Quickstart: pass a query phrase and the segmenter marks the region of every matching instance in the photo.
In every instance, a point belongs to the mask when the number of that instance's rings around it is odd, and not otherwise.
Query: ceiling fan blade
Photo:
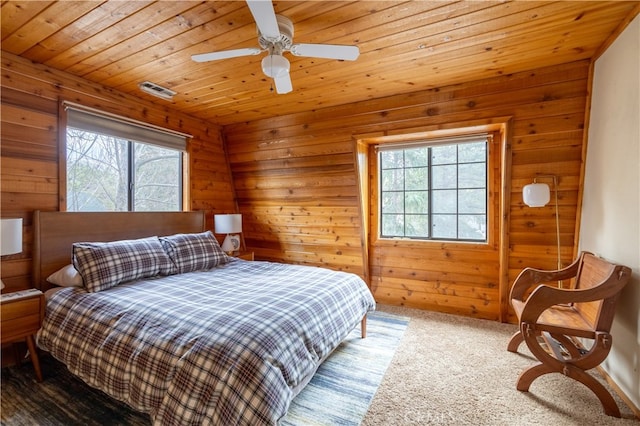
[[[292,84],[289,73],[284,74],[284,75],[274,78],[277,94],[284,94],[288,93],[292,91]]]
[[[359,49],[357,46],[345,45],[317,44],[296,43],[291,46],[290,51],[294,56],[300,56],[332,59],[345,60],[349,60],[351,61],[357,59],[359,55]]]
[[[191,59],[196,62],[206,62],[216,60],[232,58],[244,56],[256,55],[262,52],[262,50],[257,48],[245,48],[241,49],[228,50],[201,54],[192,55]]]
[[[280,32],[275,12],[271,0],[246,0],[248,6],[253,16],[259,30],[262,36],[269,40],[276,40],[280,38]]]

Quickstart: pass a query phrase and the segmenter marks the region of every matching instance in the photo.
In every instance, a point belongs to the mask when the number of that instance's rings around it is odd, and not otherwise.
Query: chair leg
[[[557,370],[544,364],[538,364],[523,371],[520,375],[517,382],[517,388],[519,391],[528,392],[531,384],[535,379],[545,374],[554,372],[558,372]]]
[[[614,417],[620,418],[621,416],[619,409],[614,399],[604,386],[588,373],[578,368],[569,365],[564,369],[564,374],[573,379],[582,383],[596,395],[602,404],[605,414]]]
[[[566,365],[563,371],[559,371],[544,364],[539,364],[524,371],[520,376],[517,383],[517,388],[519,391],[528,392],[531,384],[535,379],[545,374],[556,372],[561,373],[583,384],[593,392],[600,401],[606,414],[613,417],[621,417],[619,409],[614,399],[604,386],[588,373],[580,369],[570,365]]]
[[[515,353],[517,353],[518,348],[520,344],[524,341],[524,337],[523,337],[521,332],[519,331],[515,333],[514,333],[509,342],[507,348],[508,351]]]

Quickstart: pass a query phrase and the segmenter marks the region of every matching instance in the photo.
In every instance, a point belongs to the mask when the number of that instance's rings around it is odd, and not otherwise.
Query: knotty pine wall
[[[236,212],[230,173],[223,148],[219,126],[199,120],[144,100],[113,91],[65,73],[32,63],[9,53],[2,52],[1,101],[1,142],[0,146],[1,176],[1,195],[0,208],[2,217],[23,217],[23,253],[2,257],[1,275],[7,291],[31,287],[32,249],[33,234],[32,215],[34,210],[57,211],[63,194],[59,194],[58,123],[58,107],[60,99],[69,101],[193,135],[188,143],[190,210],[206,210],[208,228],[213,229],[213,214]]]
[[[552,269],[556,264],[554,205],[533,209],[522,204],[521,188],[537,174],[559,176],[560,225],[563,262],[567,263],[573,256],[574,234],[582,160],[582,146],[589,63],[584,61],[391,97],[264,120],[225,126],[222,130],[226,142],[233,183],[230,179],[218,127],[135,98],[107,90],[84,80],[2,53],[2,217],[22,216],[25,221],[24,251],[2,261],[2,277],[10,290],[30,286],[31,252],[31,214],[35,209],[58,210],[57,111],[58,99],[66,99],[195,135],[189,145],[191,208],[215,212],[234,212],[233,187],[243,219],[246,244],[261,259],[322,266],[356,273],[368,278],[377,301],[491,319],[506,319],[504,300],[510,282],[525,265]],[[467,122],[491,121],[497,117],[511,117],[513,122],[510,155],[509,210],[504,219],[508,230],[507,265],[501,265],[495,247],[483,251],[463,249],[440,244],[406,248],[381,246],[374,238],[371,247],[362,247],[362,234],[368,230],[361,220],[354,147],[355,139]],[[500,287],[501,266],[508,272],[507,284]]]
[[[588,85],[589,61],[581,61],[552,67],[476,81],[444,87],[417,90],[411,94],[366,101],[350,105],[225,126],[223,130],[240,210],[243,214],[246,244],[257,258],[323,266],[352,272],[365,276],[370,272],[370,285],[378,302],[453,313],[495,320],[508,320],[506,298],[510,284],[524,266],[554,269],[557,265],[554,201],[544,208],[529,208],[522,203],[521,189],[537,175],[558,175],[561,252],[564,265],[572,260],[582,162],[583,132]],[[440,243],[412,244],[410,248],[397,243],[391,246],[372,238],[370,247],[361,247],[363,227],[360,218],[358,184],[354,150],[355,142],[359,138],[445,127],[453,123],[489,122],[498,117],[511,119],[510,156],[503,162],[509,169],[510,181],[506,182],[508,206],[502,222],[506,229],[506,265],[502,265],[498,247],[478,249]],[[369,254],[369,265],[364,262],[366,250]]]

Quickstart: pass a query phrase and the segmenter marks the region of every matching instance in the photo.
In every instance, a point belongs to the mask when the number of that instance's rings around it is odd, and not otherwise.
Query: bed
[[[37,337],[38,346],[65,364],[70,371],[90,385],[150,416],[154,424],[274,425],[285,416],[291,401],[307,383],[320,365],[353,328],[360,324],[364,338],[366,313],[376,308],[367,285],[357,275],[314,267],[242,260],[225,256],[211,233],[206,230],[203,212],[155,213],[130,212],[101,213],[36,212],[34,216],[34,281],[47,295],[46,315]],[[47,280],[53,273],[55,277],[56,286]],[[78,275],[84,278],[77,284]]]

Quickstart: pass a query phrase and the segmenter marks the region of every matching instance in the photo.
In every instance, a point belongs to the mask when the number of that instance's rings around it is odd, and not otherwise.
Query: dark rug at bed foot
[[[0,421],[2,425],[11,426],[34,425],[63,425],[67,426],[78,425],[93,425],[97,426],[110,425],[151,425],[149,416],[135,411],[127,405],[111,398],[102,392],[92,388],[68,372],[65,366],[47,354],[42,354],[40,358],[44,381],[38,384],[31,364],[26,362],[22,365],[2,368],[1,381],[1,408]]]

